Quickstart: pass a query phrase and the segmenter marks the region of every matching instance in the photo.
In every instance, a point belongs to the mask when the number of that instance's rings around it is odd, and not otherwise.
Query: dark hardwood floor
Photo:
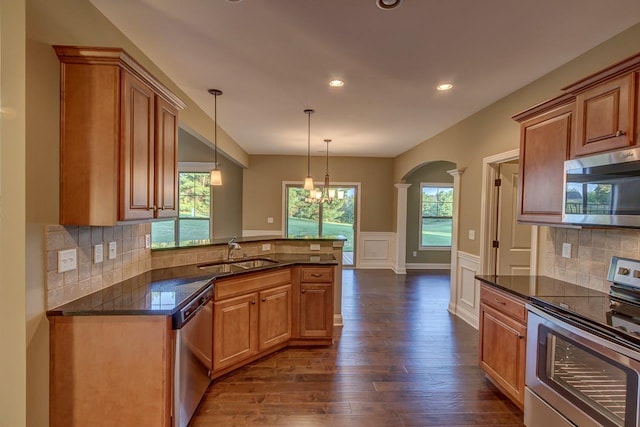
[[[522,412],[491,385],[477,365],[477,331],[447,311],[449,296],[449,271],[425,272],[411,272],[405,276],[397,276],[389,270],[345,270],[343,274],[343,307],[344,327],[336,329],[335,344],[331,347],[286,349],[251,364],[213,382],[191,423],[192,427],[229,426],[358,426],[371,427],[386,426],[522,426]]]

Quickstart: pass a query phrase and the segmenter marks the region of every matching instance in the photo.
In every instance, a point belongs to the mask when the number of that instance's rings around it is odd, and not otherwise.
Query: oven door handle
[[[637,345],[631,343],[603,328],[592,324],[587,324],[580,319],[564,312],[560,313],[535,305],[529,303],[525,307],[530,311],[556,327],[564,330],[580,338],[580,341],[590,342],[596,344],[601,348],[600,352],[609,356],[617,360],[621,354],[629,359],[635,361],[636,367],[640,367],[640,350]]]

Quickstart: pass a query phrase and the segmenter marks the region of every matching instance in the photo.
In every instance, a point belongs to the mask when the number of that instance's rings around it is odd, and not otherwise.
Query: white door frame
[[[492,240],[491,236],[495,236],[496,228],[497,203],[495,191],[493,191],[495,179],[498,179],[498,168],[499,164],[519,159],[519,149],[516,149],[483,158],[482,178],[481,209],[480,248],[480,275],[493,274],[492,266],[494,265],[494,251],[492,251]],[[531,226],[531,244],[530,267],[531,274],[535,275],[537,271],[538,226]]]

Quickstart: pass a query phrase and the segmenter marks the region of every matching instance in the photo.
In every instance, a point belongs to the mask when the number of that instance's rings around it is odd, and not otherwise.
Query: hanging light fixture
[[[304,113],[308,115],[308,143],[307,166],[307,175],[304,182],[304,190],[314,190],[314,186],[313,179],[310,174],[310,117],[315,111],[312,109],[304,109]]]
[[[309,197],[307,199],[308,202],[317,203],[321,204],[326,203],[331,204],[336,197],[336,190],[331,188],[330,184],[329,165],[329,143],[332,141],[329,139],[325,139],[324,141],[326,144],[326,169],[324,181],[324,186],[322,190],[318,189],[312,190]],[[344,199],[344,191],[340,189],[337,193],[337,199]]]
[[[214,89],[209,89],[208,92],[214,96],[214,169],[210,173],[210,185],[215,186],[222,186],[222,181],[221,172],[218,168],[218,162],[217,158],[218,154],[217,145],[217,97],[223,94],[222,90]]]

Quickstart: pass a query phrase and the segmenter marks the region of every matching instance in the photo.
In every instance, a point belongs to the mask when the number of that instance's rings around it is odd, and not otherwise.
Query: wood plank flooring
[[[344,327],[336,329],[336,343],[331,347],[286,349],[251,364],[213,382],[191,422],[192,427],[233,426],[367,426],[522,426],[522,413],[491,385],[477,365],[477,331],[447,312],[449,293],[449,271],[409,272],[406,276],[396,275],[389,270],[343,270],[343,307]]]

